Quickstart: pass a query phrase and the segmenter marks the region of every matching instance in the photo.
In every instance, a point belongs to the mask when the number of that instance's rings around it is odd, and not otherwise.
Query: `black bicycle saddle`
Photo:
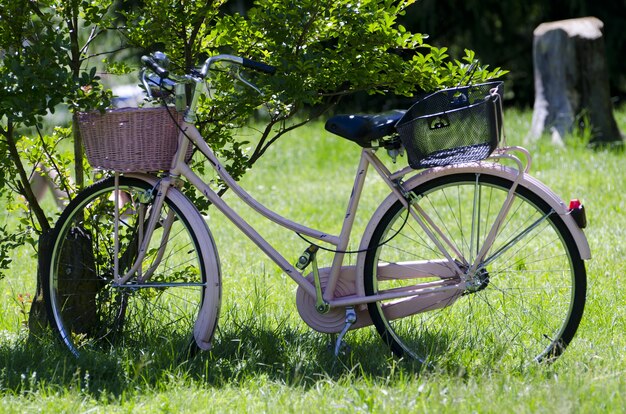
[[[395,126],[406,111],[402,110],[395,110],[389,112],[371,115],[336,115],[327,120],[325,127],[327,131],[352,141],[365,148],[370,147],[373,140],[376,140],[396,132]]]

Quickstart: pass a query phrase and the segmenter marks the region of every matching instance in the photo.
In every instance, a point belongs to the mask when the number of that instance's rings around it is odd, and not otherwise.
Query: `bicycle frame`
[[[465,292],[468,285],[483,265],[508,250],[552,214],[560,215],[572,234],[583,259],[590,258],[589,247],[584,235],[561,200],[544,185],[527,174],[530,164],[530,156],[524,148],[514,147],[499,149],[491,156],[491,160],[429,169],[417,173],[409,167],[393,172],[389,171],[376,155],[373,148],[363,148],[340,233],[335,235],[296,223],[263,206],[241,187],[229,174],[195,127],[195,109],[199,96],[207,92],[207,85],[202,80],[210,74],[211,66],[219,61],[245,66],[243,59],[227,55],[208,58],[199,75],[175,76],[177,102],[182,104],[179,110],[185,109],[184,99],[178,99],[185,83],[192,83],[196,85],[180,129],[178,148],[168,173],[162,178],[141,174],[130,174],[152,183],[157,190],[152,209],[159,212],[169,190],[176,192],[182,176],[198,190],[292,279],[299,285],[296,299],[300,315],[312,328],[322,332],[341,332],[371,324],[366,304],[399,299],[385,308],[391,319],[450,305]],[[420,206],[418,198],[411,190],[422,183],[449,174],[456,174],[461,172],[484,173],[501,176],[512,183],[498,215],[488,232],[484,243],[474,257],[466,258]],[[377,224],[384,213],[398,200],[440,252],[444,259],[397,263],[377,266],[377,278],[416,279],[416,284],[367,296],[364,287],[365,256]],[[234,194],[260,215],[287,229],[333,246],[335,251],[330,268],[319,269],[313,252],[313,271],[307,277],[284,257],[197,175],[190,168],[184,160],[190,145],[194,145],[210,163],[213,169]],[[552,210],[527,228],[496,252],[490,250],[514,200],[518,185],[528,188],[548,203]],[[390,189],[391,193],[375,212],[362,237],[355,266],[344,266],[344,260],[353,230],[355,219],[369,166],[373,168]],[[135,264],[125,275],[116,275],[116,283],[127,283],[134,275],[139,274],[138,283],[145,283],[150,279],[151,269],[142,275],[141,270],[147,247],[159,219],[159,214],[152,214],[145,229]],[[143,62],[157,73],[165,71],[149,58]],[[507,167],[493,160],[510,159],[518,168]],[[151,89],[143,71],[141,77],[146,90]],[[526,161],[526,165],[516,156],[514,152],[522,152]],[[237,75],[236,78],[260,92],[256,87]],[[167,229],[165,229],[162,244],[167,243]],[[412,177],[404,182],[406,175]]]
[[[299,294],[324,302],[328,308],[341,311],[345,308],[356,306],[359,316],[352,329],[371,324],[364,304],[393,299],[412,298],[401,302],[393,312],[394,319],[437,307],[448,306],[466,290],[464,275],[475,271],[488,252],[491,243],[510,206],[517,185],[528,186],[550,203],[555,214],[562,215],[575,238],[583,259],[590,256],[586,239],[561,201],[546,187],[526,174],[528,168],[516,157],[510,155],[509,151],[524,151],[518,148],[499,151],[493,158],[512,158],[518,165],[517,169],[506,167],[499,163],[487,162],[425,170],[408,180],[406,188],[412,188],[414,182],[425,181],[442,175],[466,171],[486,170],[510,179],[514,183],[496,221],[489,232],[488,241],[471,263],[459,263],[453,258],[460,257],[453,243],[449,241],[422,210],[402,184],[402,179],[413,170],[408,167],[394,173],[390,172],[375,154],[373,149],[363,149],[340,234],[333,235],[294,222],[265,207],[244,190],[228,173],[192,123],[186,120],[181,127],[179,146],[168,175],[153,182],[157,189],[153,208],[159,211],[168,191],[174,191],[182,176],[194,186],[292,279],[300,286]],[[397,200],[401,201],[418,224],[435,243],[446,259],[407,264],[389,265],[379,268],[379,277],[402,278],[439,277],[440,281],[419,283],[413,286],[370,296],[365,295],[362,278],[367,241],[372,234],[376,216]],[[193,143],[208,160],[218,175],[237,196],[259,214],[285,228],[335,246],[336,251],[330,268],[322,270],[327,279],[324,289],[315,285],[320,281],[311,281],[270,244],[197,175],[193,172],[184,160],[188,146]],[[364,233],[356,266],[343,266],[344,258],[350,239],[367,172],[371,165],[393,193],[382,203]],[[140,269],[147,245],[158,220],[157,215],[151,215],[137,261],[130,271],[118,278],[118,283],[125,283]],[[298,305],[301,316],[314,329],[325,332],[338,332],[344,323],[328,327],[318,320],[314,305],[304,310]],[[338,297],[336,290],[339,280],[348,284],[349,294]],[[139,279],[144,282],[150,278],[150,270]],[[318,291],[322,292],[322,298],[318,298]],[[146,175],[136,174],[145,179]]]
[[[331,306],[351,306],[376,301],[384,298],[388,299],[412,296],[412,293],[399,292],[381,297],[375,296],[367,298],[363,297],[344,298],[337,302],[334,296],[335,287],[340,276],[345,254],[340,252],[347,250],[367,171],[369,165],[375,165],[376,171],[387,170],[374,154],[373,150],[363,149],[341,232],[338,236],[304,226],[279,215],[263,206],[252,197],[230,176],[196,129],[193,124],[184,123],[179,139],[179,147],[168,176],[159,180],[159,189],[154,201],[154,207],[158,212],[169,189],[182,175],[195,187],[221,212],[247,236],[271,259],[304,290],[311,296],[316,297],[315,286],[305,279],[303,273],[290,263],[275,249],[247,222],[238,214],[199,177],[192,170],[185,162],[184,155],[190,142],[197,146],[211,164],[219,176],[234,193],[254,210],[263,216],[285,228],[333,245],[338,252],[334,257],[328,284],[324,290],[324,300]],[[122,284],[126,282],[140,269],[146,248],[141,246],[136,264],[125,275],[118,277],[118,283]],[[145,230],[142,246],[147,244],[156,225],[157,216],[153,214]],[[395,185],[388,178],[384,177],[394,189]],[[144,280],[149,278],[149,272],[140,279]]]
[[[248,85],[238,70],[249,69],[270,74],[278,69],[243,57],[220,55],[210,57],[201,68],[180,76],[168,74],[166,55],[157,53],[142,58],[141,80],[149,95],[177,104],[177,115],[169,117],[167,108],[122,110],[125,120],[114,112],[81,119],[86,143],[104,144],[86,147],[91,165],[112,172],[77,194],[62,213],[50,236],[50,248],[42,257],[42,287],[53,329],[64,345],[78,358],[84,350],[123,348],[126,353],[152,346],[185,353],[210,349],[220,318],[224,283],[216,244],[207,219],[191,201],[202,193],[213,215],[219,211],[296,283],[295,302],[300,318],[314,331],[333,334],[335,355],[339,355],[348,331],[372,325],[396,357],[413,359],[423,366],[473,366],[484,361],[505,366],[555,360],[572,341],[583,315],[587,287],[585,261],[591,257],[585,234],[586,216],[582,202],[573,199],[568,206],[542,183],[530,176],[530,154],[521,147],[499,147],[502,113],[490,104],[503,97],[500,82],[496,90],[477,84],[476,105],[471,102],[475,95],[456,95],[453,88],[444,89],[451,103],[466,105],[441,114],[419,116],[411,110],[367,115],[337,115],[327,120],[326,129],[362,147],[341,225],[326,232],[293,220],[263,205],[234,180],[196,128],[195,110],[200,98],[229,77]],[[302,246],[274,245],[253,227],[255,221],[239,210],[239,199],[261,217],[304,239]],[[420,170],[394,166],[380,153],[386,151],[393,158],[404,150],[411,166],[447,165]],[[192,149],[209,162],[214,172],[207,177],[187,164]],[[452,129],[438,121],[454,111],[464,121]],[[215,179],[236,198],[220,196]],[[410,149],[415,141],[429,148],[423,158],[419,149]],[[489,146],[472,136],[476,127],[476,136],[490,136]],[[416,124],[407,130],[398,127],[403,119]],[[93,157],[93,149],[106,149],[102,156]],[[387,198],[375,197],[382,188]],[[435,103],[428,96],[422,104]],[[221,77],[212,83],[211,74]],[[161,137],[165,146],[155,145]],[[153,123],[160,128],[143,128]]]

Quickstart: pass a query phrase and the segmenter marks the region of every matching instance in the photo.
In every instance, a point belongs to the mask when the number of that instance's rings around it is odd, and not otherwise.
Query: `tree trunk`
[[[43,259],[50,248],[52,239],[51,236],[52,231],[48,229],[40,235],[38,243],[38,256],[37,279],[36,291],[29,314],[29,318],[28,322],[29,328],[29,336],[32,338],[37,338],[43,331],[47,327],[48,323],[46,307],[43,297],[43,290],[42,281],[44,276]]]
[[[586,17],[540,24],[535,30],[533,48],[535,87],[535,101],[530,138],[535,139],[548,131],[552,136],[553,140],[562,144],[564,135],[571,132],[581,119],[588,119],[592,131],[591,144],[620,143],[623,139],[613,116],[613,109],[609,89],[609,80],[602,34],[603,23],[595,17]]]
[[[75,228],[66,235],[64,250],[59,258],[59,265],[64,270],[58,274],[57,285],[57,291],[60,296],[58,300],[63,300],[63,315],[66,320],[73,322],[72,331],[87,334],[95,330],[99,322],[98,315],[97,297],[104,284],[104,280],[97,275],[91,236],[79,228]],[[36,297],[33,301],[29,317],[29,327],[31,336],[37,337],[38,333],[48,325],[46,306],[44,301],[42,279],[49,276],[47,266],[43,259],[49,254],[52,247],[52,230],[42,234],[39,239],[37,283]]]

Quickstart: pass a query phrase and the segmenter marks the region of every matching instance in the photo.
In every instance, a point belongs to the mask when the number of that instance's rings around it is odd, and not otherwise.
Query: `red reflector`
[[[571,199],[569,205],[569,209],[572,210],[579,209],[582,205],[582,203],[577,199]]]
[[[583,230],[587,225],[587,221],[586,216],[585,209],[580,200],[576,199],[572,199],[569,204],[569,212],[576,222],[579,227]]]

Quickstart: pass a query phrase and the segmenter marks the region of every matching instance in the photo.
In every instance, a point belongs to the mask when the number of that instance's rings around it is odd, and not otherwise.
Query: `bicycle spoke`
[[[512,194],[512,182],[494,176],[470,173],[446,176],[427,182],[412,190],[437,227],[462,251],[468,265],[462,265],[458,284],[465,283],[465,292],[447,306],[429,310],[425,309],[401,320],[389,320],[381,310],[385,308],[385,301],[369,306],[370,314],[379,332],[397,355],[407,354],[421,361],[454,361],[458,364],[473,364],[486,361],[517,364],[521,361],[531,362],[559,355],[572,338],[580,320],[584,298],[584,265],[568,230],[549,205],[526,189],[518,186]],[[376,252],[366,255],[366,266],[373,267],[380,263],[407,263],[414,258],[427,261],[446,259],[421,227],[406,224],[392,245],[377,246]],[[365,288],[368,294],[409,286],[416,282],[409,280],[376,280],[375,274],[366,268]],[[400,212],[402,208],[399,203],[382,216],[370,244],[386,238],[391,228],[400,229],[395,223],[402,219]],[[475,263],[481,256],[487,257],[480,263]]]
[[[173,349],[179,349],[181,341],[189,345],[197,316],[208,288],[206,277],[204,259],[200,253],[195,231],[167,197],[161,212],[151,211],[151,205],[135,203],[139,196],[154,187],[140,180],[121,177],[119,189],[110,178],[89,188],[74,201],[60,221],[54,255],[55,259],[51,266],[50,287],[46,288],[50,294],[56,326],[63,341],[77,356],[84,347],[108,346],[113,347],[143,347],[166,340],[172,343]],[[138,259],[139,237],[149,237],[142,228],[152,214],[158,214],[160,222],[149,239],[143,263],[127,283],[120,285],[113,282],[114,246],[116,233],[119,244],[120,272],[128,272]],[[82,245],[84,260],[77,261],[74,245],[65,239],[77,229],[85,229]],[[120,220],[116,220],[112,195],[116,191],[123,191],[127,199],[121,210]],[[141,274],[150,268],[153,272],[148,282],[141,282]],[[76,283],[65,283],[63,277],[69,271]],[[174,219],[167,224],[161,220],[169,214],[175,214]],[[118,224],[118,231],[114,234],[114,226]],[[215,325],[208,324],[207,329]]]

